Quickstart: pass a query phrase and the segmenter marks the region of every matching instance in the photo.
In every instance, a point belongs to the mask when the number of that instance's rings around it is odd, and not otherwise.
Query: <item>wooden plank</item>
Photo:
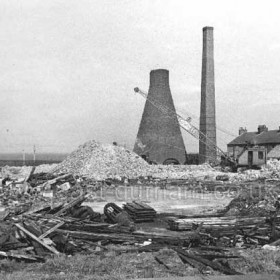
[[[117,242],[134,241],[139,240],[143,241],[149,239],[153,239],[154,242],[163,242],[171,244],[185,242],[185,243],[189,242],[194,239],[195,235],[193,234],[189,236],[183,235],[172,235],[160,234],[144,232],[137,231],[137,234],[131,233],[133,234],[127,233],[110,233],[110,234],[81,231],[76,231],[57,229],[55,232],[71,236],[72,238],[89,240],[93,241],[104,240],[109,240]]]
[[[42,206],[38,208],[38,207],[34,209],[24,213],[23,216],[27,217],[34,214],[41,214],[39,213],[44,212],[50,210],[50,206],[43,205],[45,206]]]
[[[56,229],[56,232],[71,236],[72,237],[78,239],[83,239],[91,241],[107,240],[124,242],[129,241],[136,241],[136,237],[135,237],[130,234],[113,234],[97,233],[82,231],[74,231],[66,230]]]
[[[43,259],[43,258],[35,256],[29,255],[17,254],[9,252],[6,252],[0,251],[0,256],[8,258],[13,258],[19,260],[36,261],[42,261]]]
[[[207,267],[205,265],[194,260],[185,256],[179,254],[179,256],[183,263],[186,263],[195,268],[196,268],[201,274],[203,270],[203,268]]]
[[[30,172],[27,177],[26,177],[24,182],[28,182],[30,178],[34,173],[36,168],[36,166],[33,166]]]
[[[55,184],[56,183],[60,180],[64,179],[72,175],[69,173],[67,174],[65,174],[55,178],[47,181],[46,183],[50,184],[51,185]]]
[[[219,264],[208,260],[200,256],[197,256],[193,254],[191,254],[181,249],[176,248],[172,248],[179,254],[180,258],[184,258],[184,257],[192,259],[203,264],[223,273],[227,275],[242,275],[242,273],[236,271],[225,267]]]
[[[53,232],[65,223],[66,222],[62,221],[60,222],[56,225],[50,229],[48,230],[37,238],[42,239],[43,239],[51,233]]]
[[[155,256],[154,255],[155,260],[160,264],[162,265],[169,270],[170,270],[169,266],[162,261],[159,257]]]
[[[70,202],[66,205],[60,210],[56,213],[55,212],[54,216],[59,216],[63,214],[70,209],[76,205],[81,203],[86,199],[86,195],[84,194],[81,195],[75,199]]]
[[[57,255],[61,254],[54,248],[46,244],[41,240],[37,237],[31,233],[22,226],[20,224],[16,224],[14,225],[18,228],[31,238],[38,243],[48,250]]]

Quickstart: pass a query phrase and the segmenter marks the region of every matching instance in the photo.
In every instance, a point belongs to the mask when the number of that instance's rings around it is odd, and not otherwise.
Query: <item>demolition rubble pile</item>
[[[226,206],[224,210],[219,211],[219,215],[206,216],[202,217],[197,216],[182,218],[168,218],[169,229],[177,231],[189,231],[198,230],[202,238],[206,237],[211,242],[208,244],[230,247],[249,247],[259,245],[273,244],[280,244],[279,241],[275,243],[273,241],[280,239],[280,199],[279,201],[280,189],[276,186],[248,186],[240,190],[239,195],[235,198]]]
[[[223,212],[208,216],[174,217],[157,215],[156,211],[145,203],[138,201],[127,203],[121,207],[109,202],[104,208],[104,213],[96,213],[88,206],[82,205],[88,198],[87,192],[92,191],[97,183],[96,179],[102,179],[105,185],[111,182],[108,178],[122,178],[118,173],[114,173],[112,169],[117,165],[126,170],[122,176],[128,178],[145,174],[152,177],[147,180],[155,178],[166,179],[175,178],[177,182],[184,178],[196,180],[218,180],[223,181],[226,177],[216,177],[224,175],[207,165],[198,166],[152,166],[148,165],[132,153],[127,153],[125,149],[117,147],[103,148],[95,142],[91,142],[84,145],[50,173],[36,173],[34,168],[28,171],[25,178],[18,186],[26,186],[20,192],[15,181],[6,181],[0,192],[2,205],[7,208],[0,224],[0,257],[25,261],[45,261],[47,256],[52,255],[81,253],[94,254],[107,249],[106,244],[116,244],[129,245],[127,250],[122,248],[121,252],[131,252],[158,251],[165,247],[172,248],[178,255],[182,261],[198,268],[205,267],[210,267],[224,274],[240,274],[229,268],[226,259],[231,258],[238,258],[229,249],[233,247],[250,248],[270,244],[279,238],[280,218],[277,212],[277,198],[278,192],[273,188],[256,188],[250,189],[244,188],[237,198],[233,199]],[[169,228],[159,228],[150,226],[148,230],[143,230],[143,223],[154,222],[159,222]],[[98,157],[96,149],[104,151],[104,165]],[[115,157],[127,159],[122,164]],[[41,207],[34,209],[35,202],[39,202]],[[134,163],[134,170],[128,169]],[[217,261],[222,258],[224,263]],[[93,153],[97,154],[93,160]],[[227,179],[231,180],[230,175]]]
[[[252,217],[240,217],[236,216],[222,217],[199,217],[176,219],[169,219],[169,229],[177,231],[190,231],[198,230],[201,237],[203,239],[210,245],[226,247],[241,247],[250,248],[260,245],[262,246],[270,243],[274,240],[279,238],[279,233],[278,229],[280,225],[280,214],[274,218],[266,217],[268,216]]]
[[[270,216],[274,212],[278,210],[277,207],[280,191],[279,186],[267,185],[265,186],[249,186],[245,187],[239,191],[239,195],[230,202],[223,211],[224,215],[231,216],[235,215],[240,216],[249,216],[253,217],[262,216]]]
[[[65,174],[60,176],[56,176],[46,173],[38,173],[34,174],[35,169],[34,167],[26,177],[27,178],[14,179],[11,177],[6,177],[1,181],[2,185],[0,188],[0,198],[1,206],[4,207],[6,215],[14,214],[18,214],[40,205],[50,204],[50,199],[52,198],[54,202],[62,202],[74,196],[78,196],[82,190],[82,186],[77,184],[77,182],[71,174]]]
[[[150,166],[150,171],[151,175],[153,178],[164,179],[168,178],[171,179],[188,179],[189,181],[202,179],[201,180],[207,179],[208,180],[215,180],[216,176],[224,173],[217,171],[208,164],[203,164],[201,165],[154,165]]]
[[[276,178],[280,179],[280,161],[276,160],[271,160],[267,161],[267,164],[262,167],[262,170],[270,173],[270,177],[272,178]]]
[[[148,231],[138,230],[132,220],[139,212],[142,217],[151,219],[151,214],[155,219],[155,210],[141,202],[134,202],[126,205],[123,209],[112,203],[104,208],[105,218],[93,212],[90,208],[81,205],[86,198],[85,193],[67,203],[59,205],[53,208],[49,207],[45,207],[35,211],[31,211],[4,218],[0,225],[0,258],[7,258],[30,262],[44,262],[47,257],[51,255],[72,254],[76,253],[97,254],[101,251],[111,250],[106,245],[111,243],[128,245],[128,249],[120,248],[119,253],[134,252],[150,252],[159,251],[163,248],[169,247],[179,256],[183,263],[186,263],[200,270],[209,267],[224,274],[231,275],[241,274],[228,266],[227,260],[240,257],[227,249],[216,248],[207,245],[207,238],[201,238],[198,231],[183,233],[171,231],[155,232],[151,229]],[[159,255],[154,257],[158,263],[167,267]],[[194,247],[186,251],[183,248],[185,247]],[[128,210],[132,213],[131,217],[124,209]],[[223,263],[216,261],[223,257]],[[199,249],[196,245],[200,245]]]
[[[98,241],[105,241],[121,243],[126,242],[134,242],[144,240],[152,236],[139,233],[133,236],[131,233],[134,229],[133,223],[128,214],[121,207],[118,214],[114,214],[114,208],[110,215],[116,218],[111,222],[103,215],[95,212],[88,206],[81,205],[87,199],[87,193],[82,193],[76,198],[72,199],[68,202],[62,203],[54,207],[49,206],[41,207],[36,210],[32,210],[26,209],[19,213],[9,212],[2,218],[0,230],[0,256],[24,260],[37,261],[43,261],[45,256],[52,254],[83,252],[90,252],[95,250],[98,245],[102,247],[101,243],[97,244]],[[150,212],[154,210],[146,204],[138,202],[134,202],[129,205],[136,211],[133,213],[137,215],[137,211],[144,212]],[[126,223],[125,220],[130,220],[130,224]],[[166,238],[164,236],[158,238]],[[111,204],[115,207],[117,205]]]
[[[11,178],[15,179],[19,179],[26,178],[31,172],[33,167],[31,166],[26,166],[18,167],[20,166],[15,167],[11,166],[5,166],[1,168],[1,177],[4,178],[8,176]],[[34,174],[41,173],[47,173],[51,170],[57,165],[55,164],[43,164],[38,166],[37,166],[34,172]]]
[[[82,145],[75,151],[70,154],[66,159],[51,170],[52,173],[70,173],[86,177],[97,180],[113,179],[117,179],[121,180],[122,178],[133,179],[141,177],[147,177],[159,179],[183,179],[191,181],[195,180],[200,181],[206,180],[211,181],[215,181],[217,177],[225,176],[225,173],[216,168],[211,167],[209,164],[195,165],[150,165],[135,153],[118,146],[107,144],[101,144],[93,140]],[[260,170],[248,170],[237,173],[226,173],[227,178],[231,182],[235,182],[252,181],[262,179],[277,179],[280,173],[280,163],[277,161],[268,161],[268,164]]]
[[[100,181],[108,179],[114,179],[118,180],[146,178],[152,180],[156,179],[161,180],[169,179],[195,181],[213,181],[220,180],[216,178],[228,177],[223,181],[228,181],[232,183],[236,183],[248,181],[265,180],[280,180],[280,162],[276,160],[271,160],[260,170],[244,170],[240,169],[238,173],[222,172],[219,167],[213,168],[209,164],[195,165],[150,165],[138,155],[131,151],[119,146],[107,144],[102,144],[92,140],[82,145],[68,156],[64,161],[59,164],[38,166],[35,173],[44,173],[48,172],[52,174],[70,174],[85,177],[93,180]],[[30,171],[31,167],[4,167],[1,171],[2,178],[9,176],[20,178],[25,177]]]
[[[241,171],[235,174],[234,173],[230,174],[230,181],[235,182],[249,181],[264,180],[272,180],[276,181],[280,180],[280,161],[276,160],[268,160],[266,165],[263,165],[261,169],[259,170],[252,170],[254,169],[245,170]]]
[[[15,211],[16,208],[10,207],[2,218],[0,232],[0,257],[31,262],[44,261],[49,255],[72,254],[78,253],[95,254],[104,250],[109,250],[106,244],[117,244],[128,245],[127,252],[146,252],[158,251],[166,247],[170,248],[177,253],[181,260],[197,268],[210,267],[224,274],[240,274],[228,267],[226,262],[222,264],[215,261],[221,258],[225,260],[232,258],[238,258],[228,249],[218,249],[221,240],[226,244],[222,238],[214,237],[198,226],[187,232],[183,232],[164,229],[160,230],[156,227],[151,227],[147,230],[143,230],[143,222],[162,222],[162,218],[158,217],[155,210],[143,202],[137,201],[127,203],[121,207],[109,202],[104,208],[104,214],[94,212],[90,207],[83,205],[87,198],[86,190],[91,188],[92,180],[79,178],[70,174],[35,173],[33,168],[24,180],[31,186],[30,192],[41,188],[41,192],[35,193],[31,192],[23,193],[21,199],[25,197],[31,198],[35,196],[37,201],[40,201],[40,207],[34,210],[30,207],[22,208]],[[41,195],[52,190],[55,195],[57,205],[53,206],[51,202],[54,198]],[[6,182],[2,190],[4,194],[6,189],[17,187],[11,185],[7,186]],[[127,251],[122,246],[121,253]],[[182,248],[186,247],[192,248],[187,251]],[[42,206],[43,200],[46,205]],[[229,243],[229,247],[234,245]]]
[[[93,140],[86,143],[73,152],[61,163],[56,166],[52,171],[54,173],[69,173],[99,180],[103,180],[109,178],[119,178],[123,177],[132,178],[136,178],[146,173],[149,167],[148,163],[134,153],[129,151],[122,147],[107,144],[101,144]]]
[[[97,180],[102,180],[110,178],[118,179],[127,178],[151,177],[161,179],[169,178],[180,179],[206,178],[215,179],[216,176],[224,173],[217,171],[207,164],[191,166],[189,165],[150,165],[135,153],[118,146],[107,144],[101,144],[93,140],[86,143],[70,154],[66,159],[51,170],[52,173],[69,173],[90,178]]]
[[[0,230],[0,257],[31,262],[43,262],[49,255],[73,254],[78,253],[97,254],[101,251],[111,250],[106,246],[110,243],[128,245],[127,250],[122,246],[119,253],[132,252],[155,252],[167,247],[175,251],[183,262],[200,269],[208,267],[227,275],[241,274],[230,267],[227,260],[240,257],[229,248],[238,246],[243,248],[266,244],[270,242],[273,229],[264,217],[247,218],[225,217],[190,217],[182,219],[166,218],[171,230],[157,231],[151,227],[147,230],[139,230],[137,224],[137,217],[141,217],[141,223],[143,218],[150,222],[156,219],[156,211],[143,202],[135,201],[120,207],[111,202],[104,207],[104,215],[93,212],[91,207],[81,205],[87,198],[87,194],[82,194],[76,198],[52,208],[50,206],[6,217],[2,220]],[[274,225],[279,226],[280,222],[280,217],[276,217]],[[158,263],[165,265],[159,256]],[[222,257],[223,263],[219,261]]]

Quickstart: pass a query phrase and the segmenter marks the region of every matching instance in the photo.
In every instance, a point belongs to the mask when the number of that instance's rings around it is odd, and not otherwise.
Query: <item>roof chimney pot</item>
[[[266,125],[259,125],[258,128],[258,134],[262,133],[263,132],[267,132],[268,131],[268,127],[267,129]]]
[[[247,132],[247,129],[242,127],[240,127],[239,130],[239,135],[243,135],[242,134]]]

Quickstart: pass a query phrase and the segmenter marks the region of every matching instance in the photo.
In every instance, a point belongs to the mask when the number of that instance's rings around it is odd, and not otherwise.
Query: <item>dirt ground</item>
[[[188,187],[183,187],[171,186],[163,189],[159,187],[151,186],[119,186],[116,188],[103,188],[95,193],[90,202],[84,203],[90,206],[94,211],[103,213],[104,206],[109,202],[113,202],[120,206],[128,202],[135,200],[139,200],[148,204],[152,207],[159,213],[167,213],[179,215],[192,215],[209,213],[213,213],[220,209],[224,208],[233,198],[235,196],[227,192],[202,192],[197,187],[192,190]]]

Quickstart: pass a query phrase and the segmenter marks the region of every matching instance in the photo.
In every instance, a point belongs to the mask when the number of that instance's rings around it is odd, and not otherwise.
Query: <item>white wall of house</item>
[[[266,163],[266,151],[264,150],[259,151],[257,150],[253,150],[253,165],[262,165]],[[238,164],[240,165],[244,165],[244,166],[249,164],[248,159],[248,152],[251,150],[249,149],[250,150],[245,150],[239,158],[238,160]]]

